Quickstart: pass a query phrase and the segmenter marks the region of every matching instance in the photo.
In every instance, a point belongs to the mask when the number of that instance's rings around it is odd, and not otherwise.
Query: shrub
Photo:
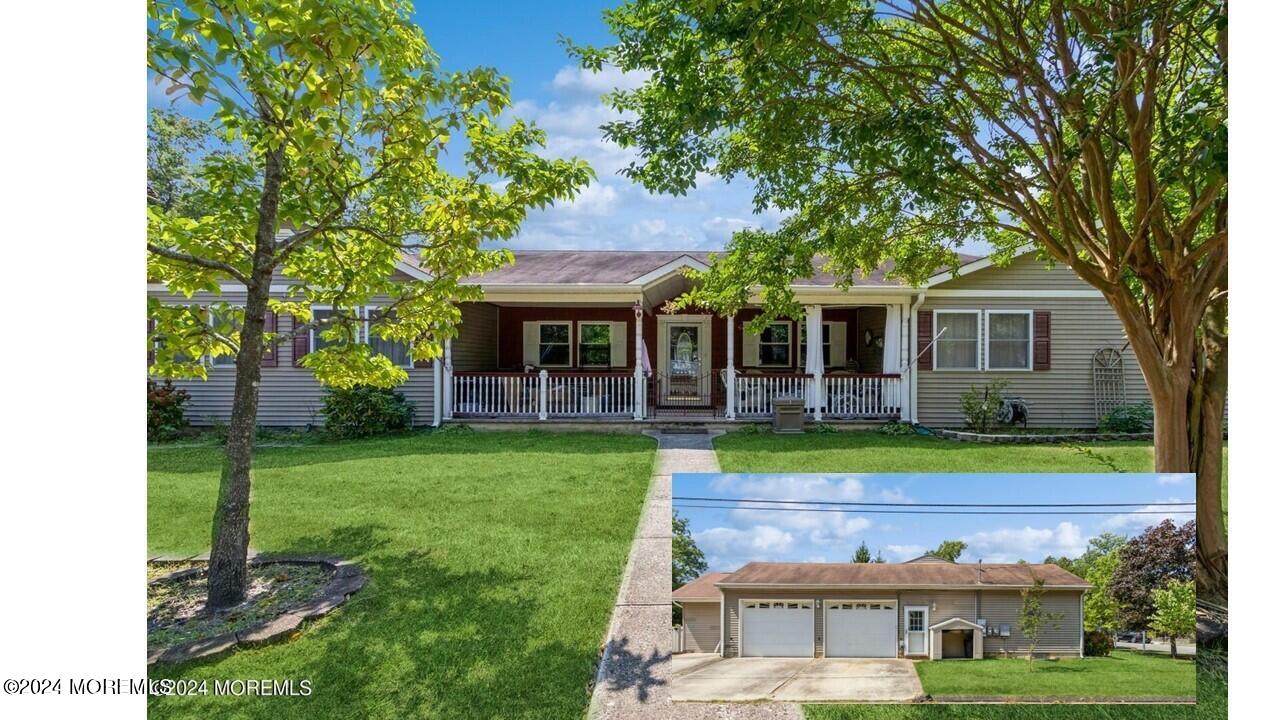
[[[980,388],[972,386],[968,390],[961,394],[960,400],[967,428],[979,433],[986,433],[994,427],[1003,402],[1002,392],[1008,384],[1007,380],[997,379]]]
[[[165,380],[162,385],[149,378],[147,382],[148,441],[170,440],[179,436],[188,426],[185,414],[185,406],[191,395],[185,390],[175,387],[170,380]]]
[[[413,404],[397,391],[369,386],[357,386],[349,389],[330,389],[326,391],[322,412],[325,418],[325,431],[335,438],[360,438],[406,431],[412,428],[414,411]]]
[[[1087,657],[1094,657],[1109,656],[1116,645],[1110,632],[1099,630],[1085,632],[1084,643],[1084,655]]]
[[[1122,433],[1144,433],[1151,432],[1153,428],[1153,409],[1150,402],[1144,402],[1136,404],[1123,405],[1116,408],[1099,422],[1099,430],[1103,432]]]
[[[914,427],[911,423],[898,421],[894,421],[883,424],[877,428],[877,432],[890,436],[903,436],[912,435],[916,432]]]

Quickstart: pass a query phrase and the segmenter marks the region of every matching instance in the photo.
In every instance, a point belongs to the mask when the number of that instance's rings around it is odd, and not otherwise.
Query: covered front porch
[[[442,416],[444,420],[757,422],[772,417],[776,398],[803,398],[807,417],[815,421],[882,421],[902,418],[909,403],[907,347],[909,296],[847,292],[828,298],[808,297],[803,318],[781,318],[756,333],[745,328],[761,311],[752,307],[727,316],[695,311],[668,312],[666,301],[684,291],[677,282],[665,286],[579,299],[573,291],[533,298],[530,292],[486,292],[486,302],[466,304],[457,339],[446,344],[442,367]]]

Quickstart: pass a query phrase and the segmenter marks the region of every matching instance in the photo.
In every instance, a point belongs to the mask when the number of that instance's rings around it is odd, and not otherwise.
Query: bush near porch
[[[584,715],[599,645],[607,626],[651,472],[654,441],[637,435],[436,432],[389,439],[259,449],[255,473],[251,546],[260,552],[331,553],[359,562],[369,573],[371,582],[345,605],[287,643],[239,652],[221,660],[156,671],[151,676],[196,679],[310,679],[311,697],[152,697],[149,710],[157,717],[323,718],[492,717],[519,718],[580,718]],[[151,555],[207,552],[221,459],[219,448],[156,448],[149,449],[148,551]]]

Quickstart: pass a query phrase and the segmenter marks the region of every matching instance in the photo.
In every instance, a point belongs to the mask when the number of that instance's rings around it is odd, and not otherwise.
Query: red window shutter
[[[1051,369],[1051,345],[1050,341],[1051,329],[1051,313],[1047,311],[1035,311],[1033,318],[1033,371],[1047,371]]]
[[[278,342],[272,340],[264,349],[261,365],[263,367],[278,367]],[[267,308],[264,318],[264,332],[269,333],[273,333],[277,332],[277,321],[275,312]]]
[[[920,310],[917,315],[917,349],[918,355],[917,364],[918,370],[933,370],[933,364],[933,321],[934,315],[933,311]]]
[[[310,334],[308,330],[303,330],[293,337],[293,365],[296,367],[301,367],[301,360],[310,352]],[[302,328],[303,324],[297,316],[292,316],[292,327],[294,332],[298,332]]]
[[[147,365],[149,369],[155,362],[155,343],[152,335],[155,329],[155,322],[153,318],[148,317],[147,322],[147,346],[148,350],[147,359]]]

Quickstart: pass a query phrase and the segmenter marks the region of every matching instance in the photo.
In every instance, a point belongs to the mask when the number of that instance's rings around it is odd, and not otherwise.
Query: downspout
[[[906,420],[914,424],[918,422],[918,359],[920,351],[918,345],[917,310],[923,304],[925,297],[925,291],[920,291],[910,306],[909,313],[909,337],[908,342],[910,349],[908,366],[906,370],[908,374],[908,416]]]
[[[439,427],[441,423],[442,401],[442,379],[443,375],[442,370],[441,359],[437,358],[432,362],[433,374],[433,412],[432,427]]]

